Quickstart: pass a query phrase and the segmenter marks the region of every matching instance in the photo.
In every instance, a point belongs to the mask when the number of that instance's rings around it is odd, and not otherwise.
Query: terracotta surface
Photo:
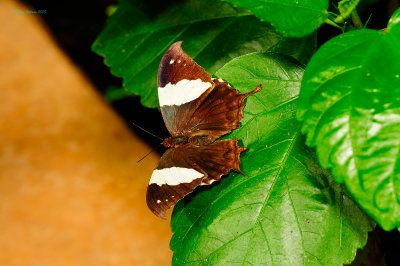
[[[172,253],[169,249],[170,230],[169,223],[154,216],[147,208],[145,201],[145,193],[150,175],[158,160],[157,155],[151,155],[140,164],[136,163],[137,159],[151,149],[134,137],[122,121],[101,98],[92,86],[56,45],[40,20],[39,14],[13,14],[12,10],[30,9],[12,1],[1,0],[0,5],[0,216],[0,265],[170,265]]]

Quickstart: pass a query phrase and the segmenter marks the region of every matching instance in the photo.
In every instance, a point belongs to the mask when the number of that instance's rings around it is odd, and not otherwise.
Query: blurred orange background
[[[136,160],[151,149],[131,133],[127,126],[103,100],[81,72],[55,43],[38,14],[16,14],[11,11],[30,9],[12,0],[1,0],[0,5],[0,136],[0,265],[167,265],[171,263],[172,253],[169,249],[169,241],[172,235],[169,223],[154,216],[146,207],[145,194],[149,178],[159,158],[153,154],[137,165]]]

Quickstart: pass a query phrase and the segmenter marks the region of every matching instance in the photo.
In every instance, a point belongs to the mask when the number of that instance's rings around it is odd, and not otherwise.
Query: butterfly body
[[[168,138],[167,138],[161,143],[165,146],[163,147],[169,148],[178,146],[188,144],[188,139],[190,139],[186,136],[173,136]]]
[[[251,92],[240,94],[226,82],[220,79],[213,79],[181,49],[181,42],[176,42],[168,49],[161,61],[158,74],[158,88],[160,107],[165,124],[172,136],[165,139],[162,143],[167,149],[153,173],[149,183],[146,199],[148,206],[153,213],[160,217],[165,219],[165,212],[179,200],[192,191],[198,186],[211,184],[230,172],[231,169],[243,174],[239,167],[240,161],[240,153],[247,148],[239,147],[236,139],[216,140],[220,137],[230,132],[234,129],[240,127],[240,121],[243,117],[244,99],[250,95],[261,90],[261,84]]]
[[[208,145],[213,141],[213,137],[212,136],[202,135],[195,135],[191,136],[184,135],[180,136],[172,136],[168,138],[165,139],[162,143],[163,146],[167,148],[172,148],[177,147],[182,145],[203,146]]]

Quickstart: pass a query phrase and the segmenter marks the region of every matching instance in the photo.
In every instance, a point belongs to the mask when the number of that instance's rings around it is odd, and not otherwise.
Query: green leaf
[[[395,36],[399,37],[400,31],[400,25],[399,27],[400,19],[400,9],[397,9],[391,17],[388,23],[387,31],[390,31],[392,35],[397,35]]]
[[[315,50],[315,35],[300,39],[286,38],[276,33],[269,23],[259,21],[256,17],[243,10],[235,8],[230,4],[213,0],[206,0],[202,1],[190,0],[171,3],[168,8],[160,11],[152,10],[154,3],[150,2],[141,7],[138,2],[125,0],[121,0],[117,11],[109,18],[107,26],[94,43],[92,49],[97,53],[105,57],[105,63],[109,65],[113,74],[123,78],[123,87],[132,94],[141,95],[141,103],[148,107],[158,107],[158,101],[156,85],[158,66],[162,56],[168,47],[176,41],[183,40],[183,49],[211,74],[233,58],[253,52],[272,49],[294,57],[306,64]]]
[[[329,5],[329,0],[223,0],[232,3],[239,7],[242,7],[250,10],[258,17],[262,20],[270,22],[276,29],[279,32],[286,36],[297,37],[305,36],[311,33],[324,23],[324,21],[328,18],[328,14],[327,10]]]
[[[360,0],[343,0],[338,3],[338,7],[340,14],[335,20],[336,23],[341,23],[350,16],[357,6]]]
[[[335,183],[328,172],[320,168],[313,151],[306,147],[300,131],[301,124],[295,118],[297,100],[303,69],[301,65],[294,60],[274,53],[252,53],[232,60],[217,72],[216,76],[220,77],[229,82],[242,93],[252,90],[260,83],[264,89],[248,98],[240,127],[225,138],[237,138],[248,150],[241,155],[241,168],[246,176],[233,173],[212,186],[201,187],[178,203],[174,210],[171,223],[174,234],[170,245],[174,253],[173,264],[206,265],[252,264],[257,265],[337,265],[353,260],[357,249],[365,245],[368,231],[372,229],[371,220],[358,206],[343,186]]]
[[[116,5],[110,5],[106,7],[105,12],[107,16],[111,16],[117,9],[118,6]]]
[[[360,30],[349,32],[332,39],[322,46],[313,57],[306,69],[302,83],[298,113],[298,118],[304,122],[302,131],[307,134],[307,145],[316,146],[320,163],[324,168],[332,168],[333,177],[340,183],[344,183],[362,207],[387,231],[400,226],[400,35],[399,8],[393,16],[386,31]]]

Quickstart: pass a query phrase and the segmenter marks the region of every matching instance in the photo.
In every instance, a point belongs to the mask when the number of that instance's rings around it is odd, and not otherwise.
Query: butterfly
[[[168,150],[164,153],[152,174],[147,191],[146,199],[149,209],[157,216],[164,219],[166,211],[186,195],[193,191],[197,186],[210,184],[221,179],[221,176],[228,174],[231,169],[244,175],[239,167],[240,161],[240,153],[247,148],[239,147],[237,139],[216,140],[220,137],[239,127],[243,115],[244,101],[248,96],[261,90],[261,84],[249,93],[240,94],[227,83],[221,79],[214,79],[200,66],[181,49],[182,40],[171,45],[162,58],[158,71],[158,92],[160,107],[165,124],[172,136],[165,139],[162,143]]]

